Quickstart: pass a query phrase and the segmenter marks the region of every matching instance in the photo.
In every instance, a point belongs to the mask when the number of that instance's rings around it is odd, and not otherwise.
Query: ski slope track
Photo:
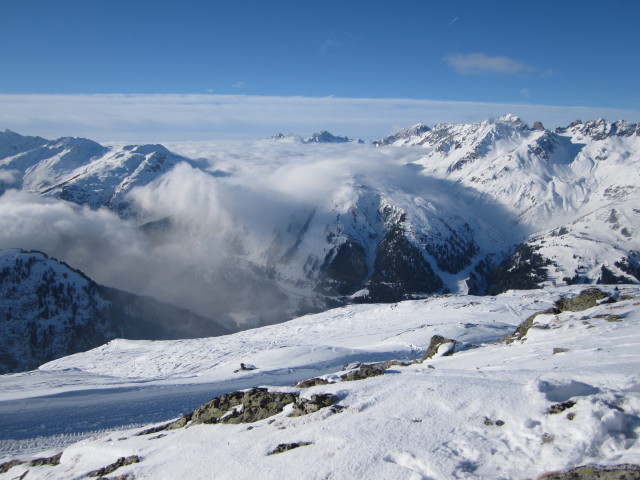
[[[0,478],[16,478],[28,471],[27,478],[82,478],[90,472],[135,455],[139,462],[119,467],[114,474],[138,479],[209,478],[327,478],[532,479],[551,471],[562,471],[589,463],[604,466],[640,463],[640,288],[636,286],[601,286],[604,299],[583,310],[539,314],[526,334],[512,343],[497,342],[534,313],[549,312],[560,298],[574,298],[589,287],[577,286],[528,291],[512,291],[496,296],[449,295],[385,305],[351,305],[273,325],[220,337],[177,341],[140,341],[114,340],[103,346],[45,364],[36,371],[0,376],[0,461],[21,460]],[[201,424],[143,435],[136,435],[154,425],[162,425],[220,394],[257,386],[310,398],[321,393],[337,396],[337,406],[294,417],[290,408],[255,423]],[[407,366],[393,365],[380,375],[356,381],[341,381],[342,365],[355,362],[378,362],[392,359],[407,361]],[[454,355],[436,356],[416,364],[434,334],[457,340]],[[61,453],[58,465],[30,466],[28,461]],[[305,389],[291,387],[295,381],[320,377],[327,382]],[[280,444],[298,444],[298,448],[270,455]]]

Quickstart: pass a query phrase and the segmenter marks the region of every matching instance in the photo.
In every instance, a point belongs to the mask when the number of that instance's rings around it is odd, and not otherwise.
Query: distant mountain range
[[[249,193],[242,204],[219,194],[219,202],[234,230],[224,238],[225,260],[220,268],[207,272],[205,286],[217,295],[215,318],[260,318],[245,322],[244,326],[278,322],[306,312],[352,302],[391,302],[433,294],[454,293],[495,294],[513,288],[531,288],[578,283],[639,283],[640,275],[640,126],[622,121],[612,123],[602,119],[576,123],[551,131],[537,121],[531,128],[513,114],[474,124],[415,125],[368,145],[323,131],[309,138],[274,136],[270,148],[277,154],[278,145],[304,157],[311,144],[331,143],[325,155],[343,170],[342,182],[329,186],[320,200],[276,204],[271,190],[242,186]],[[247,147],[251,154],[236,160],[242,168],[221,170],[211,163],[175,154],[160,145],[105,147],[86,139],[64,138],[53,141],[6,132],[0,134],[0,193],[13,188],[98,209],[107,207],[125,221],[135,223],[158,244],[193,234],[173,212],[152,214],[131,194],[141,187],[154,188],[181,165],[210,179],[220,191],[236,191],[247,172],[263,167],[263,158],[253,154],[264,145]],[[234,310],[243,298],[249,302],[240,314]],[[359,159],[371,157],[371,164],[349,160],[356,153]],[[257,224],[269,226],[257,234]],[[323,156],[321,145],[313,153]]]

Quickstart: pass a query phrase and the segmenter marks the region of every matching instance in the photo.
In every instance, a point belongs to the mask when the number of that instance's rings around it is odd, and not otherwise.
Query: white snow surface
[[[524,340],[510,344],[494,343],[532,314],[548,309],[559,297],[576,295],[584,286],[528,291],[511,291],[493,298],[451,295],[387,305],[353,305],[267,327],[209,339],[159,342],[114,340],[105,346],[46,364],[37,371],[0,376],[0,461],[56,454],[80,432],[90,436],[65,447],[59,466],[30,467],[25,464],[11,468],[0,479],[14,479],[28,470],[27,479],[83,478],[88,472],[130,455],[139,455],[140,463],[119,468],[113,475],[132,474],[138,479],[214,478],[315,479],[530,479],[547,472],[593,463],[603,464],[640,463],[640,286],[600,287],[619,300],[579,312],[539,315]],[[142,413],[175,403],[177,392],[206,394],[199,404],[222,393],[259,385],[269,386],[271,390],[299,391],[305,397],[322,392],[336,395],[344,409],[336,413],[327,408],[302,417],[287,417],[287,411],[254,424],[193,426],[165,432],[166,437],[135,436],[141,429],[130,425],[145,423]],[[455,353],[405,367],[393,367],[383,375],[353,382],[338,382],[303,390],[290,387],[294,381],[321,375],[336,381],[342,365],[357,361],[419,358],[435,333],[458,341]],[[124,429],[109,430],[105,412],[123,414]],[[268,455],[278,444],[295,442],[312,443],[277,455]],[[550,406],[570,400],[576,404],[557,414],[547,413]],[[56,416],[65,416],[66,428],[58,431],[48,426]],[[197,406],[186,403],[175,413],[155,421],[166,421]],[[26,429],[29,422],[39,427],[19,438],[14,432]],[[255,365],[257,370],[235,372],[243,362]],[[33,445],[50,450],[35,453]],[[38,428],[45,433],[36,439]]]

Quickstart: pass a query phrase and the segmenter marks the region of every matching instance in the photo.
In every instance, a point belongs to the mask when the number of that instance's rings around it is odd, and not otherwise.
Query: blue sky
[[[42,110],[52,108],[51,94],[64,104],[70,96],[102,94],[128,94],[132,103],[151,94],[240,96],[281,98],[408,99],[465,103],[472,112],[491,114],[490,104],[567,107],[587,107],[593,116],[618,110],[632,121],[640,120],[640,65],[638,53],[640,42],[640,1],[579,1],[450,1],[410,0],[385,1],[237,0],[233,1],[109,0],[3,0],[0,18],[0,108],[14,112],[0,117],[0,128],[38,127],[38,118],[13,124],[22,98],[34,103],[33,93],[43,97]],[[283,101],[278,112],[287,112],[296,106]],[[259,132],[247,126],[248,135]],[[288,129],[296,131],[295,120]]]

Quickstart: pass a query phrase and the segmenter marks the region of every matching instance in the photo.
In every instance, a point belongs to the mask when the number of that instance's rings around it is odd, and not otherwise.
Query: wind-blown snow
[[[81,432],[86,422],[94,430],[113,426],[105,412],[121,415],[122,425],[144,422],[151,410],[183,402],[174,414],[155,419],[160,422],[194,407],[195,397],[209,390],[209,398],[229,390],[264,384],[272,389],[321,374],[334,381],[342,365],[351,362],[419,358],[434,333],[459,340],[454,356],[433,358],[421,364],[391,368],[384,375],[354,382],[341,382],[313,387],[300,394],[334,393],[344,409],[334,414],[329,408],[307,416],[288,418],[286,412],[250,425],[200,425],[168,432],[160,439],[133,436],[139,429],[100,433],[65,448],[59,467],[14,467],[0,478],[14,478],[29,469],[29,478],[75,478],[129,455],[139,455],[142,462],[119,469],[117,474],[133,473],[137,479],[210,478],[332,478],[525,479],[587,463],[611,464],[640,463],[640,288],[630,287],[603,287],[618,301],[601,304],[586,311],[539,315],[524,341],[511,344],[492,343],[533,313],[548,309],[558,297],[576,295],[583,287],[505,293],[496,297],[445,296],[396,304],[349,306],[277,325],[217,338],[171,342],[112,341],[108,345],[46,364],[37,371],[0,377],[1,445],[7,457],[29,458],[15,449],[22,445],[12,433],[38,424],[45,435],[56,434],[50,412],[65,418],[66,433]],[[279,443],[312,442],[282,455],[267,456]],[[570,400],[576,403],[558,414],[548,414],[549,407]],[[240,362],[254,364],[258,370],[236,372]],[[52,446],[61,439],[52,436]]]

